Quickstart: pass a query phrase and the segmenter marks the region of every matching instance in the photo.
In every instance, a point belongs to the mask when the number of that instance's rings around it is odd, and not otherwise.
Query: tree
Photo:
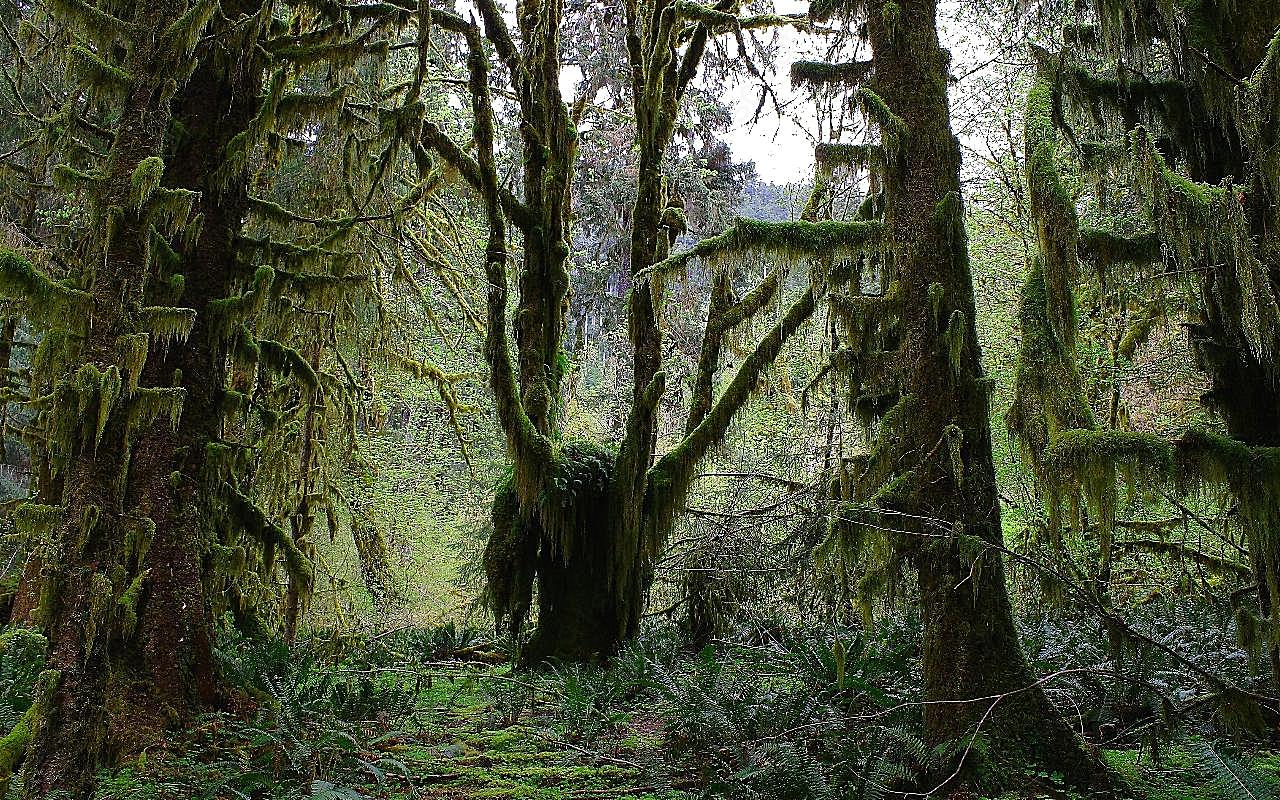
[[[1067,343],[1065,323],[1073,316],[1076,254],[1115,286],[1146,274],[1157,289],[1151,308],[1136,317],[1118,349],[1128,359],[1143,344],[1168,295],[1184,294],[1191,311],[1187,328],[1197,364],[1212,382],[1207,404],[1221,416],[1227,436],[1192,430],[1170,443],[1155,436],[1115,430],[1090,431],[1092,419],[1057,415],[1057,409],[1074,404],[1069,384],[1050,382],[1025,394],[1040,411],[1016,408],[1011,420],[1028,450],[1043,451],[1046,468],[1037,476],[1048,485],[1051,504],[1082,495],[1099,531],[1105,577],[1119,473],[1140,474],[1148,484],[1167,484],[1185,494],[1205,486],[1223,490],[1239,506],[1238,523],[1247,541],[1256,584],[1257,612],[1238,606],[1239,627],[1257,647],[1260,616],[1274,633],[1273,599],[1280,588],[1280,552],[1274,538],[1274,461],[1280,439],[1275,350],[1280,341],[1280,309],[1276,301],[1280,269],[1280,240],[1277,236],[1277,131],[1272,111],[1280,84],[1280,10],[1272,5],[1095,2],[1087,19],[1062,31],[1067,47],[1057,54],[1039,52],[1040,76],[1028,108],[1028,180],[1032,196],[1052,199],[1033,210],[1040,233],[1042,270],[1052,328],[1047,343]],[[1136,204],[1150,228],[1137,234],[1079,226],[1073,201],[1059,187],[1054,151],[1061,132],[1084,170],[1098,178],[1094,202],[1102,206],[1114,197]],[[1268,644],[1273,673],[1280,682],[1280,648]],[[1063,346],[1059,359],[1064,369],[1075,370],[1071,350]],[[1024,345],[1025,368],[1018,378],[1035,371]]]
[[[855,263],[833,284],[828,303],[839,324],[841,347],[830,356],[829,371],[843,377],[852,408],[866,426],[869,447],[840,463],[831,491],[838,497],[831,533],[817,554],[829,569],[861,572],[858,590],[865,605],[896,589],[904,566],[914,567],[923,617],[924,726],[928,743],[953,756],[938,777],[972,784],[985,779],[970,747],[976,736],[983,736],[990,753],[1059,771],[1076,787],[1106,790],[1111,783],[1106,771],[1055,712],[1021,651],[1005,581],[1001,516],[992,457],[988,404],[990,382],[984,377],[974,324],[975,308],[959,179],[960,149],[950,125],[948,98],[949,54],[939,46],[934,0],[814,4],[810,16],[838,17],[863,23],[874,56],[868,61],[796,64],[792,75],[811,83],[843,85],[855,90],[858,105],[880,135],[874,144],[826,144],[817,156],[828,177],[835,167],[866,169],[876,178],[859,214],[884,223],[883,242],[876,258]]]
[[[370,242],[389,230],[431,236],[431,215],[417,206],[441,180],[429,154],[412,147],[421,118],[428,37],[421,33],[407,43],[419,56],[410,79],[385,92],[389,44],[411,25],[417,6],[316,8],[231,0],[160,8],[129,6],[111,13],[82,2],[54,3],[54,40],[71,56],[80,84],[67,88],[63,113],[46,122],[65,162],[52,170],[65,207],[89,198],[87,224],[42,240],[27,253],[3,255],[4,288],[42,336],[25,400],[41,412],[30,438],[49,468],[32,501],[19,507],[16,521],[35,547],[27,574],[39,603],[33,618],[49,631],[51,672],[31,723],[26,788],[34,798],[54,788],[87,797],[95,768],[149,733],[208,709],[219,698],[212,647],[218,618],[229,611],[245,634],[259,635],[277,604],[286,634],[295,631],[315,576],[309,536],[319,517],[336,530],[339,499],[324,443],[334,429],[352,424],[364,387],[344,358],[380,357],[435,381],[446,400],[458,378],[386,345],[385,330],[396,321],[378,305],[383,276],[411,282],[404,252],[387,253]],[[256,185],[257,168],[297,163],[301,153],[321,179]],[[289,579],[282,599],[273,577],[280,563]],[[366,550],[382,541],[359,531]],[[124,97],[123,112],[102,113]]]
[[[191,217],[194,193],[163,186],[165,137],[170,121],[172,95],[190,74],[182,69],[215,7],[213,3],[125,5],[113,15],[81,3],[57,4],[55,10],[79,82],[99,102],[117,102],[119,118],[101,165],[85,171],[64,163],[53,170],[59,189],[88,198],[89,227],[68,279],[53,280],[15,252],[0,257],[5,294],[26,300],[25,312],[47,328],[39,357],[56,376],[48,403],[49,435],[57,445],[53,465],[62,482],[58,506],[28,504],[20,511],[26,530],[41,530],[47,538],[40,557],[43,578],[37,615],[49,637],[49,658],[29,728],[31,754],[24,767],[26,796],[47,797],[59,791],[86,797],[104,745],[103,710],[122,688],[110,683],[118,644],[136,628],[138,588],[147,575],[140,548],[151,530],[149,523],[124,505],[132,443],[148,429],[181,413],[182,389],[145,383],[144,366],[152,344],[186,330],[189,315],[147,305],[147,284],[154,268]],[[104,42],[121,44],[119,48],[94,46]]]
[[[587,659],[609,654],[637,627],[653,558],[702,458],[721,437],[784,342],[814,310],[808,291],[762,339],[703,419],[691,425],[681,442],[655,463],[655,410],[665,391],[654,276],[685,264],[689,256],[662,264],[684,220],[663,189],[663,161],[682,94],[694,75],[708,38],[716,31],[766,23],[739,21],[731,11],[670,2],[647,8],[629,5],[627,30],[640,157],[639,188],[633,213],[629,337],[634,350],[632,403],[617,453],[593,443],[560,440],[560,392],[567,362],[562,350],[568,283],[570,189],[576,150],[575,121],[582,108],[566,106],[559,86],[559,40],[563,10],[554,3],[518,14],[519,46],[491,1],[478,5],[484,27],[435,11],[434,22],[462,37],[468,46],[476,158],[472,157],[435,126],[424,125],[424,140],[461,171],[485,202],[490,230],[486,261],[489,293],[486,352],[499,420],[507,437],[513,467],[494,497],[494,530],[485,553],[489,598],[494,615],[518,633],[529,612],[537,582],[538,626],[521,657],[528,663],[550,658]],[[497,176],[486,42],[494,48],[515,96],[523,162],[521,197],[501,185]],[[733,253],[760,243],[787,252],[811,252],[839,238],[829,229],[793,245],[783,241],[794,227],[743,224],[702,246],[696,254]],[[514,362],[507,331],[507,224],[521,232],[524,253],[518,274]],[[780,285],[773,274],[732,308],[731,319],[744,320],[760,310]],[[707,336],[722,338],[726,320],[712,320]],[[769,17],[769,24],[794,24],[795,18]],[[695,383],[708,393],[712,381],[699,378]]]

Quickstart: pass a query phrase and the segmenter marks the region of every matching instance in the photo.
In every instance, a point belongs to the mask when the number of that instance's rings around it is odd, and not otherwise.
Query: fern
[[[1202,771],[1211,776],[1214,784],[1227,800],[1273,800],[1280,795],[1280,781],[1275,777],[1253,769],[1216,748],[1211,742],[1204,740],[1195,740],[1189,743],[1188,748]]]

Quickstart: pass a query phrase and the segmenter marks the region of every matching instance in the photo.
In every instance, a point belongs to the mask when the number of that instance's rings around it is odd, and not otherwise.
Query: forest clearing
[[[1280,5],[1271,0],[678,0],[472,0],[0,0],[0,800],[563,800],[1115,798],[1255,800],[1280,797]]]

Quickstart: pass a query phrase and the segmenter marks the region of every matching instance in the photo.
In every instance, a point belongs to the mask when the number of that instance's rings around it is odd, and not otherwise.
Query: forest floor
[[[611,800],[683,800],[694,796],[662,784],[670,783],[670,775],[654,782],[654,774],[662,771],[663,726],[660,717],[638,713],[616,720],[615,735],[591,741],[573,742],[558,734],[554,709],[535,705],[516,714],[511,706],[500,709],[484,685],[504,681],[518,693],[522,686],[507,670],[462,665],[434,673],[430,686],[423,690],[424,712],[418,732],[405,732],[379,744],[382,751],[407,767],[406,785],[378,794],[375,786],[365,786],[372,796],[398,800],[509,798],[513,800],[569,800],[573,798],[607,798]]]
[[[381,654],[364,651],[339,657],[313,648],[235,644],[222,650],[225,666],[244,688],[235,710],[209,716],[180,736],[149,748],[121,769],[103,774],[96,800],[698,800],[709,797],[742,800],[838,800],[891,796],[884,784],[909,776],[913,759],[928,758],[909,721],[870,722],[876,708],[896,708],[908,697],[894,688],[910,682],[899,650],[864,642],[832,671],[830,642],[687,653],[653,639],[624,652],[611,668],[563,667],[536,673],[513,671],[509,665],[445,658],[439,642],[423,635]],[[1199,727],[1163,739],[1156,760],[1147,746],[1101,751],[1109,763],[1145,800],[1258,800],[1280,798],[1280,753],[1206,737],[1211,729]],[[1019,773],[1012,783],[1036,788],[990,796],[1075,799],[1050,773]]]

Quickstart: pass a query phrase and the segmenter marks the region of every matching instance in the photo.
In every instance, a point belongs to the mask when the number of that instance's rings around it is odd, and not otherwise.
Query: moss
[[[82,171],[65,164],[54,165],[51,176],[54,187],[65,193],[74,194],[91,191],[100,184],[102,177],[100,173]]]
[[[1257,574],[1266,583],[1271,597],[1280,597],[1280,447],[1251,447],[1228,437],[1192,428],[1175,442],[1179,489],[1187,493],[1206,486],[1227,489],[1237,502],[1240,527],[1246,537]],[[1280,615],[1272,613],[1268,619],[1271,642],[1280,639]]]
[[[141,209],[147,201],[154,190],[158,188],[163,177],[165,166],[164,160],[156,156],[152,156],[142,160],[135,168],[131,177],[131,183],[133,194],[133,201],[135,209]]]
[[[35,268],[29,260],[10,250],[0,248],[0,295],[22,301],[25,313],[34,321],[42,326],[76,330],[86,317],[90,299],[88,293],[59,281],[54,281]]]
[[[149,576],[149,570],[144,570],[134,577],[117,599],[123,635],[127,638],[131,637],[136,627],[138,619],[137,614],[137,606],[141,596],[144,584]]]
[[[139,312],[138,319],[139,325],[145,329],[157,340],[163,342],[185,342],[194,324],[196,317],[196,309],[177,307],[160,307],[152,306],[142,308]]]
[[[234,487],[225,484],[228,500],[228,507],[235,519],[243,529],[260,542],[268,552],[280,551],[284,554],[285,564],[290,578],[299,585],[304,593],[308,592],[314,581],[314,568],[311,562],[285,530],[271,521],[261,509],[249,498]]]
[[[946,353],[953,377],[959,377],[967,341],[968,325],[965,313],[959,309],[954,309],[951,315],[943,338],[946,345]]]
[[[257,346],[262,364],[282,375],[292,378],[309,391],[316,391],[320,386],[319,376],[309,362],[295,349],[270,339],[258,339]]]
[[[941,323],[942,307],[943,300],[945,296],[945,288],[942,283],[935,282],[930,284],[927,291],[935,327],[940,327]]]
[[[1111,543],[1110,538],[1117,508],[1117,481],[1123,479],[1132,496],[1138,484],[1148,485],[1164,483],[1173,472],[1174,448],[1167,440],[1151,434],[1113,430],[1070,430],[1060,432],[1053,436],[1043,456],[1043,475],[1054,504],[1060,503],[1064,498],[1074,503],[1077,495],[1082,493],[1096,522],[1104,560],[1109,560]]]
[[[508,471],[496,487],[491,511],[492,529],[485,547],[483,561],[486,578],[483,597],[499,629],[505,625],[513,635],[518,635],[527,617],[532,603],[538,543],[535,529],[526,525],[522,519],[512,471]]]
[[[691,259],[715,260],[749,253],[770,255],[794,260],[811,259],[858,251],[878,240],[881,229],[880,223],[874,222],[805,221],[771,222],[738,218],[732,227],[720,235],[702,240],[691,249],[674,255],[650,269],[651,275],[683,267]]]
[[[119,366],[113,364],[101,370],[93,364],[87,363],[80,366],[67,387],[76,400],[76,414],[83,438],[92,442],[95,449],[100,443],[124,386]]]
[[[168,418],[172,430],[177,430],[186,397],[186,390],[181,387],[144,387],[136,390],[129,404],[129,430],[136,431],[139,427],[149,425],[157,419],[163,416]]]
[[[48,0],[49,6],[61,17],[76,22],[87,32],[97,32],[108,33],[115,36],[121,35],[129,29],[129,24],[117,17],[83,0]]]
[[[858,105],[866,116],[877,125],[881,133],[882,145],[887,153],[896,154],[899,144],[907,135],[907,127],[903,118],[894,113],[880,96],[864,86],[855,94]]]
[[[853,87],[860,85],[873,71],[873,63],[869,61],[838,63],[798,60],[791,64],[790,74],[793,85],[806,84],[821,86],[834,85]]]
[[[51,534],[58,520],[61,510],[60,506],[49,505],[27,502],[18,505],[13,514],[13,523],[18,533],[32,543],[42,541]]]
[[[866,7],[866,0],[811,0],[809,7],[809,18],[815,22],[824,23],[834,20],[850,21],[861,15]]]
[[[31,739],[37,711],[36,706],[32,704],[10,731],[0,741],[0,786],[7,786],[8,781],[14,774],[25,754],[28,745]]]
[[[133,79],[126,71],[108,63],[97,54],[88,48],[77,44],[68,48],[68,71],[77,76],[92,89],[109,94],[123,92]]]
[[[1117,346],[1117,353],[1125,359],[1132,359],[1136,352],[1137,348],[1146,343],[1157,323],[1166,319],[1164,297],[1159,295],[1151,301],[1143,306],[1137,314],[1133,316],[1127,329]]]
[[[819,165],[825,169],[837,167],[857,167],[863,169],[879,169],[883,164],[883,151],[879,145],[861,145],[837,143],[822,143],[815,147],[815,157]],[[871,219],[867,216],[860,219]]]
[[[1047,319],[1066,356],[1074,358],[1076,315],[1074,286],[1078,278],[1077,249],[1078,223],[1074,201],[1062,183],[1057,163],[1057,130],[1053,121],[1059,112],[1052,74],[1046,66],[1041,65],[1034,84],[1028,94],[1025,127],[1026,170],[1028,190],[1036,233],[1041,276],[1045,289]]]
[[[1099,229],[1088,228],[1080,230],[1078,243],[1079,251],[1082,257],[1087,258],[1104,270],[1113,265],[1124,264],[1145,265],[1159,262],[1161,255],[1161,242],[1155,234],[1151,233],[1128,237]]]

